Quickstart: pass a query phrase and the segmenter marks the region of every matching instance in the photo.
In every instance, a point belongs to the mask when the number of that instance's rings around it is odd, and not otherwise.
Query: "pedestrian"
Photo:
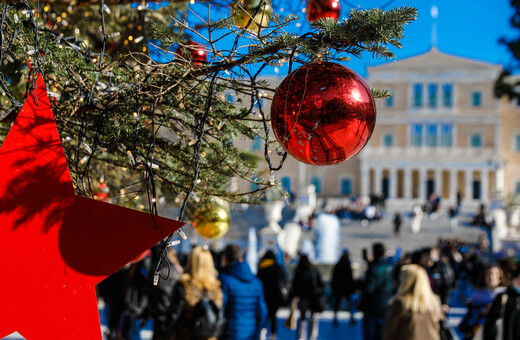
[[[442,304],[448,306],[449,295],[452,288],[454,288],[455,280],[455,273],[448,257],[444,254],[441,251],[438,247],[432,247],[430,250],[429,260],[426,264],[425,270],[426,269],[432,283],[432,288],[435,294],[439,296]]]
[[[276,261],[275,253],[271,250],[267,250],[258,266],[258,270],[257,275],[261,282],[262,282],[264,295],[268,311],[268,317],[270,324],[270,339],[275,340],[276,338],[277,323],[276,316],[277,310],[287,301],[289,292],[288,289],[287,278],[284,270]]]
[[[498,339],[503,340],[516,340],[520,339],[520,266],[517,266],[512,275],[512,280],[511,284],[504,293],[498,294],[494,300],[487,315],[483,331],[483,339],[486,340]]]
[[[475,333],[480,332],[483,325],[492,302],[497,295],[505,291],[505,281],[502,269],[496,263],[486,266],[483,274],[478,281],[467,303],[467,311],[461,322],[458,326],[459,331],[464,334],[464,340],[474,339]]]
[[[168,340],[167,328],[171,323],[171,316],[170,309],[174,286],[182,275],[184,271],[178,260],[176,251],[173,247],[169,247],[167,251],[167,257],[171,266],[163,266],[160,271],[160,279],[157,283],[157,285],[149,284],[149,299],[148,314],[155,319],[154,320],[153,340]]]
[[[363,322],[364,340],[379,340],[383,339],[383,334],[386,317],[390,307],[390,301],[394,292],[393,269],[391,263],[385,259],[385,246],[381,243],[375,243],[372,247],[372,259],[368,264],[363,285],[361,301],[361,309],[364,313]]]
[[[316,340],[319,332],[318,323],[319,323],[318,316],[325,308],[325,289],[321,275],[317,269],[311,263],[307,255],[301,254],[292,281],[291,297],[293,302],[297,304],[300,314],[300,321],[297,333],[297,339],[306,340]],[[307,312],[310,311],[310,324],[307,323]]]
[[[399,212],[396,212],[394,216],[393,222],[394,226],[394,234],[395,236],[399,236],[402,222],[401,215]]]
[[[169,324],[167,328],[168,340],[202,340],[206,339],[217,340],[218,333],[211,337],[201,336],[194,333],[195,314],[201,300],[205,295],[210,299],[217,308],[222,308],[223,298],[220,281],[218,280],[212,255],[207,247],[198,246],[191,249],[189,254],[185,273],[179,279],[173,289],[170,307],[170,315]]]
[[[396,295],[392,302],[391,306],[385,326],[384,335],[384,340],[440,340],[440,323],[443,319],[443,315],[440,302],[438,298],[431,289],[428,277],[426,271],[418,265],[410,264],[402,267],[400,273],[400,284]]]
[[[355,283],[353,276],[348,250],[344,250],[342,255],[334,267],[331,278],[331,287],[334,297],[334,310],[333,325],[335,326],[339,325],[337,318],[337,313],[343,298],[347,299],[350,315],[350,320],[351,324],[355,324],[356,322],[353,316],[354,309],[353,306],[352,296],[355,290]]]
[[[448,210],[450,228],[451,232],[456,232],[458,224],[458,220],[456,210],[454,207],[450,207],[449,212]]]
[[[221,340],[257,340],[260,336],[261,329],[265,327],[268,312],[264,297],[262,284],[259,279],[255,277],[248,265],[244,260],[243,250],[238,246],[231,244],[226,247],[222,253],[221,262],[223,269],[219,277],[222,285],[222,289],[224,296],[223,307],[225,312],[226,324],[222,335]]]
[[[120,331],[122,339],[141,340],[142,338],[140,332],[143,323],[146,316],[146,312],[148,304],[147,284],[149,280],[149,274],[151,267],[151,252],[147,251],[135,260],[131,261],[129,265],[128,274],[122,287],[124,299],[124,310],[120,322]]]
[[[422,219],[423,217],[423,211],[421,206],[417,204],[418,205],[414,205],[413,209],[412,214],[411,228],[413,233],[417,233],[420,231]]]

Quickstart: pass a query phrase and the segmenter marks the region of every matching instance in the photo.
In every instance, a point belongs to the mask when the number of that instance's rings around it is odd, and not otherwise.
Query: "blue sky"
[[[520,36],[520,30],[517,32],[511,28],[509,21],[513,11],[508,0],[415,0],[340,0],[342,12],[340,19],[345,17],[346,12],[352,7],[362,9],[378,7],[386,9],[402,6],[410,6],[418,9],[418,17],[416,21],[406,26],[401,49],[391,48],[396,55],[396,61],[427,52],[434,43],[441,52],[496,64],[507,65],[512,59],[507,49],[498,43],[500,37],[511,37]],[[273,0],[273,9],[278,13],[284,15],[295,13],[300,15],[300,20],[292,25],[288,30],[298,34],[303,34],[311,29],[301,10],[305,7],[307,0]],[[366,54],[360,59],[355,58],[344,64],[357,72],[362,76],[366,76],[366,67],[383,63],[388,60],[373,60],[370,54]],[[200,15],[207,13],[206,4],[196,3],[190,6]],[[286,74],[288,69],[286,65],[276,69],[276,73],[282,76]],[[263,74],[275,74],[275,68],[267,68]],[[434,5],[437,9],[438,14],[436,18],[432,18],[432,9]],[[436,34],[436,39],[431,36],[435,26]],[[199,21],[194,17],[189,21],[193,23]],[[230,12],[217,14],[227,16]],[[195,35],[194,40],[199,40]]]
[[[509,20],[513,12],[508,0],[496,0],[492,1],[482,0],[456,0],[426,1],[394,0],[391,6],[412,6],[418,8],[418,19],[406,27],[404,40],[402,40],[403,48],[393,50],[398,60],[425,52],[432,47],[432,29],[436,25],[437,37],[437,48],[442,52],[492,63],[506,65],[511,59],[509,51],[502,45],[498,43],[498,39],[503,36],[508,37],[514,37],[520,34],[516,32],[511,28]],[[364,4],[361,6],[375,6],[389,2],[387,1],[366,1],[348,1],[353,4]],[[356,63],[355,68],[361,72],[366,64],[371,65],[381,63],[371,60],[365,60]],[[438,16],[435,20],[431,14],[432,5],[438,8]]]

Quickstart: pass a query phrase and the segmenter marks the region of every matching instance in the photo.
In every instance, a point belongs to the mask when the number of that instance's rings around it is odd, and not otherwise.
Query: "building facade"
[[[374,132],[366,147],[352,159],[335,166],[323,167],[310,166],[299,162],[289,156],[283,167],[275,176],[287,190],[295,193],[308,184],[314,184],[319,198],[339,198],[351,195],[367,196],[373,193],[382,193],[387,199],[387,204],[399,206],[405,204],[422,203],[434,194],[441,198],[444,206],[455,205],[458,196],[464,204],[475,205],[489,202],[497,197],[506,198],[516,196],[520,191],[520,106],[505,99],[499,100],[493,97],[493,85],[501,70],[500,66],[450,55],[433,48],[427,52],[407,59],[368,68],[367,83],[372,87],[390,90],[392,97],[377,100],[377,120]],[[250,148],[254,151],[263,152],[261,141],[254,141]],[[281,79],[269,79],[272,85],[279,83]]]

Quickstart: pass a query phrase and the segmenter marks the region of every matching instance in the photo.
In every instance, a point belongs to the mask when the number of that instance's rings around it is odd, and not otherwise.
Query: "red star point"
[[[71,179],[43,79],[40,74],[36,88],[30,94],[0,149],[0,256],[2,304],[0,315],[0,339],[17,331],[28,340],[66,339],[85,340],[102,339],[95,290],[95,285],[165,237],[181,227],[183,223],[148,214],[75,195]]]

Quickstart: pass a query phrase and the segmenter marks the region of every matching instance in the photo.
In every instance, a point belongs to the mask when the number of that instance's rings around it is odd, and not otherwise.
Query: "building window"
[[[422,125],[420,124],[413,124],[411,127],[411,145],[417,147],[423,146],[422,145]]]
[[[433,124],[429,124],[427,127],[426,140],[426,145],[429,147],[436,147],[437,145],[437,125]]]
[[[390,96],[385,99],[385,106],[388,107],[393,107],[394,103],[394,100],[393,93],[390,93]]]
[[[383,137],[383,144],[385,147],[389,147],[393,146],[394,142],[393,137],[393,135],[389,134],[385,134]]]
[[[515,142],[514,147],[516,152],[520,152],[520,135],[516,135],[515,137],[514,144]]]
[[[349,178],[341,178],[341,184],[340,186],[341,190],[341,194],[346,195],[351,195],[352,193],[352,180]]]
[[[262,141],[263,141],[262,137],[261,137],[257,135],[253,141],[252,144],[252,151],[257,151],[261,150],[262,146]]]
[[[290,192],[291,188],[291,178],[286,176],[282,176],[280,182],[281,180],[281,185],[284,189],[285,191]]]
[[[482,102],[482,93],[480,92],[473,92],[472,95],[472,105],[475,107],[477,107],[481,106]]]
[[[470,140],[470,145],[471,147],[478,148],[482,147],[482,136],[477,134],[473,135],[471,135]]]
[[[314,185],[315,186],[316,192],[317,194],[321,193],[321,178],[317,176],[312,176],[310,180],[310,184]]]
[[[453,142],[453,128],[451,124],[443,124],[441,127],[441,140],[440,142],[442,147],[451,147]]]
[[[422,84],[414,84],[413,87],[413,106],[416,107],[421,107],[422,105],[422,92],[423,88]]]
[[[443,87],[443,106],[446,107],[452,107],[453,105],[453,88],[452,84],[444,84]]]
[[[437,84],[430,84],[428,87],[428,106],[431,107],[436,107],[437,105],[437,90],[438,88]]]

